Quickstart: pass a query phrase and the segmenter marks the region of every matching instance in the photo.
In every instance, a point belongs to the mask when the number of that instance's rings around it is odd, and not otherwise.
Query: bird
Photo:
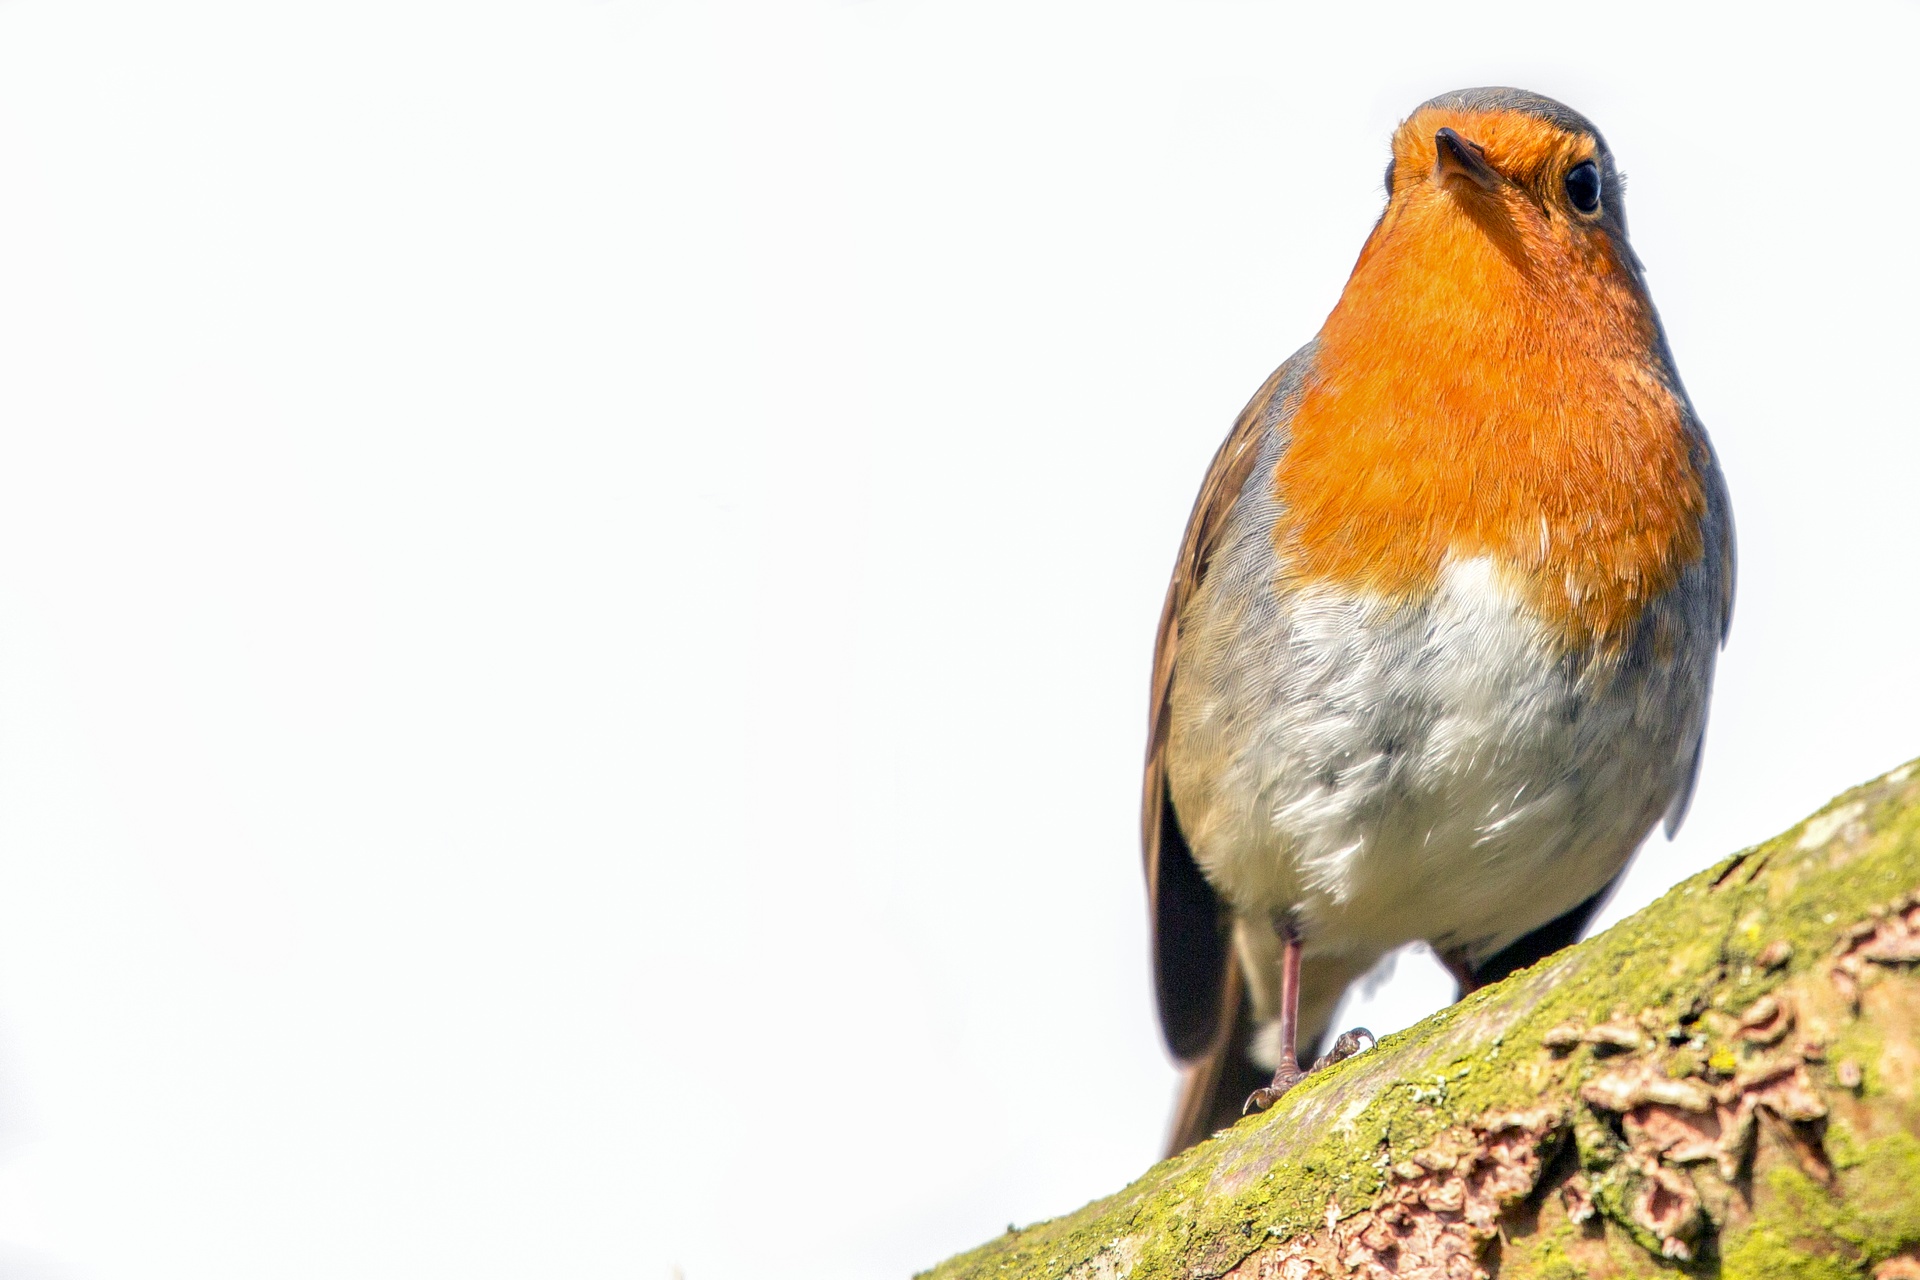
[[[1657,822],[1677,831],[1697,783],[1715,665],[1731,624],[1736,558],[1730,499],[1714,449],[1686,393],[1628,235],[1621,177],[1607,142],[1588,119],[1548,96],[1491,86],[1445,93],[1420,105],[1393,131],[1384,207],[1323,327],[1260,386],[1211,461],[1181,542],[1155,641],[1141,818],[1157,1004],[1166,1044],[1184,1071],[1167,1150],[1176,1153],[1292,1088],[1348,985],[1400,945],[1427,941],[1466,994],[1575,942]],[[1316,1068],[1366,1046],[1369,1032],[1343,1034]]]

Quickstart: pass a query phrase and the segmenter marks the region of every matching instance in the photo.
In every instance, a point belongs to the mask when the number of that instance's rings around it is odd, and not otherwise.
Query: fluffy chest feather
[[[1451,203],[1391,209],[1362,254],[1342,299],[1326,323],[1290,429],[1291,445],[1270,477],[1281,515],[1272,531],[1286,571],[1300,584],[1339,583],[1403,599],[1431,592],[1449,561],[1490,555],[1501,564],[1563,647],[1621,644],[1639,616],[1702,552],[1707,490],[1650,303],[1614,245],[1559,238],[1514,196],[1519,207],[1494,236]]]
[[[1283,515],[1271,478],[1283,452],[1277,434],[1267,441],[1201,586],[1183,612],[1181,657],[1171,692],[1168,777],[1182,828],[1206,876],[1241,915],[1257,920],[1287,910],[1303,924],[1310,952],[1365,960],[1416,937],[1485,955],[1594,893],[1618,871],[1684,781],[1700,735],[1718,630],[1697,582],[1686,576],[1648,604],[1611,652],[1569,656],[1560,619],[1537,606],[1525,570],[1490,554],[1443,556],[1431,589],[1416,598],[1373,586],[1290,574],[1270,532]]]

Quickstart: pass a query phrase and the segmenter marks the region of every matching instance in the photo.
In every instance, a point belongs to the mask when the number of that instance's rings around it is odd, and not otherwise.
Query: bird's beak
[[[1436,156],[1434,177],[1437,184],[1444,185],[1451,179],[1457,177],[1469,180],[1482,190],[1491,191],[1500,183],[1500,175],[1486,162],[1482,149],[1476,144],[1464,138],[1449,126],[1438,129],[1435,138]]]

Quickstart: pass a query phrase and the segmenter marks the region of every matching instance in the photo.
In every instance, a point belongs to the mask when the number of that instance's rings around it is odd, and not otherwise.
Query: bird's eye
[[[1385,170],[1384,185],[1386,193],[1390,199],[1393,194],[1393,190],[1395,171],[1395,160],[1391,157]]]
[[[1590,160],[1579,164],[1569,171],[1565,179],[1566,192],[1575,209],[1586,214],[1595,213],[1600,207],[1602,186],[1600,173],[1594,162]]]

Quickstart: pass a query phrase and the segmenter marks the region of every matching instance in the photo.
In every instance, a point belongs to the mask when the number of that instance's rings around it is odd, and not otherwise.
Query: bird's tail
[[[1187,1063],[1165,1152],[1169,1158],[1239,1120],[1246,1097],[1269,1082],[1270,1074],[1247,1056],[1253,1032],[1252,1010],[1238,962],[1230,959],[1221,1000],[1232,1014],[1219,1020],[1224,1031],[1205,1055]]]

